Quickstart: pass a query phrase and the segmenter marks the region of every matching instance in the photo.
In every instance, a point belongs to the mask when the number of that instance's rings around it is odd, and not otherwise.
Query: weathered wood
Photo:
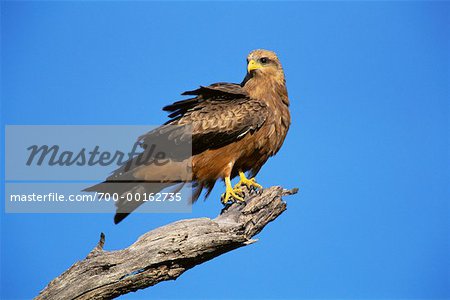
[[[258,193],[254,193],[248,196],[245,203],[235,203],[224,209],[220,215],[214,219],[201,218],[178,221],[153,230],[143,235],[133,244],[126,249],[115,251],[103,251],[105,237],[103,233],[97,246],[89,253],[85,259],[77,262],[58,277],[51,281],[35,299],[111,299],[130,292],[152,286],[162,281],[173,280],[189,269],[229,251],[256,242],[251,238],[257,234],[270,222],[279,216],[286,208],[286,204],[280,197],[296,193],[298,189],[286,190],[280,187],[271,187]]]

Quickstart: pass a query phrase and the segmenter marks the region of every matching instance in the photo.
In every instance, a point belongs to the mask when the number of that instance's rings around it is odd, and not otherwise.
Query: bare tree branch
[[[50,282],[47,287],[34,299],[111,299],[127,293],[152,286],[162,281],[174,280],[187,270],[231,250],[256,242],[251,238],[257,234],[270,222],[279,216],[286,208],[286,203],[280,198],[284,195],[296,194],[297,190],[285,190],[280,187],[271,187],[259,193],[255,193],[248,196],[245,203],[235,203],[223,210],[221,214],[214,219],[201,218],[178,221],[153,230],[143,235],[133,244],[126,249],[115,251],[103,251],[105,237],[103,233],[98,244],[88,255],[85,259],[77,262],[62,274]]]

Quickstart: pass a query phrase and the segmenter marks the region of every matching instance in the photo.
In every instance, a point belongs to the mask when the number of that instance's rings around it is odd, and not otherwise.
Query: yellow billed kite
[[[104,182],[86,189],[86,191],[94,191],[124,194],[137,191],[136,187],[144,182],[153,182],[143,190],[147,193],[156,193],[176,183],[166,178],[177,178],[181,181],[188,181],[194,184],[193,202],[197,199],[205,187],[207,197],[219,178],[225,181],[226,189],[221,201],[225,204],[231,201],[243,201],[241,186],[252,188],[261,188],[254,178],[248,179],[244,174],[249,172],[251,178],[257,174],[265,162],[279,150],[286,136],[290,123],[289,103],[284,74],[280,61],[274,52],[266,50],[254,50],[247,56],[247,74],[241,84],[227,83],[217,83],[182,94],[194,97],[176,102],[163,108],[171,118],[167,123],[141,137],[144,144],[150,144],[154,138],[163,138],[177,143],[183,140],[185,132],[178,130],[169,131],[168,126],[190,126],[192,139],[191,174],[190,178],[177,174],[169,174],[180,171],[175,160],[160,166],[154,164],[142,165],[127,169],[119,168]],[[130,202],[125,199],[120,199],[116,202],[117,210],[114,220],[116,224],[122,220],[143,202]],[[233,187],[231,183],[231,179],[239,175],[241,181]],[[110,183],[122,182],[116,187]]]

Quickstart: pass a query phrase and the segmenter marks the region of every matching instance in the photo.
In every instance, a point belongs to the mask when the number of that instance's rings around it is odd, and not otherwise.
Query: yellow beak
[[[248,64],[247,69],[249,73],[253,70],[254,70],[262,68],[262,65],[254,60],[252,60],[254,59],[250,60]]]

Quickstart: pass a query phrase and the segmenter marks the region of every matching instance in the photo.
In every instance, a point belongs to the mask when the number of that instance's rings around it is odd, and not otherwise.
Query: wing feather
[[[207,101],[195,110],[185,113],[182,118],[174,122],[178,125],[190,125],[192,129],[192,147],[193,155],[200,153],[208,149],[216,149],[238,140],[260,128],[267,119],[267,108],[264,103],[254,100],[246,98],[217,102]]]
[[[173,118],[161,126],[143,135],[139,139],[145,149],[148,145],[165,143],[165,149],[171,149],[172,153],[165,153],[173,160],[185,160],[186,144],[191,144],[193,156],[208,149],[216,149],[241,139],[259,129],[268,118],[268,109],[265,103],[248,97],[239,85],[227,83],[218,83],[207,87],[201,87],[197,90],[186,92],[190,95],[198,95],[194,98],[176,102],[163,109],[174,112],[169,116]],[[122,167],[114,172],[107,180],[113,180],[125,177],[133,173],[134,167],[126,170]],[[143,153],[132,160],[127,166],[135,165],[134,161],[139,161],[147,154]]]
[[[192,126],[188,129],[192,130],[192,154],[194,155],[202,152],[208,149],[216,149],[238,140],[260,128],[266,120],[268,115],[267,105],[263,102],[250,98],[246,92],[239,84],[222,82],[213,84],[209,86],[202,86],[195,90],[184,92],[183,95],[191,95],[196,97],[176,102],[163,108],[163,109],[172,113],[168,116],[173,118],[164,125],[181,125]],[[177,139],[182,132],[178,131],[171,135],[171,139]],[[152,136],[146,136],[144,140],[150,140]],[[186,135],[186,131],[182,134]]]

